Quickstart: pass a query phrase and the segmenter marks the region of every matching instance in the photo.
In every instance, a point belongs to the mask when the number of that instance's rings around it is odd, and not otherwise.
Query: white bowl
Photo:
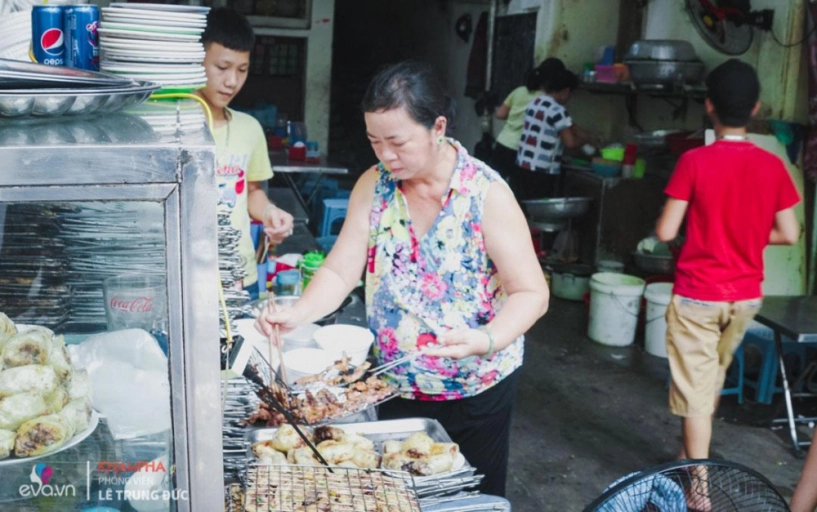
[[[292,331],[282,335],[284,342],[284,349],[289,350],[297,348],[316,348],[317,346],[313,337],[314,333],[322,327],[312,322],[311,324],[302,325]]]
[[[299,378],[318,374],[334,363],[334,359],[331,354],[324,350],[315,348],[297,348],[283,353],[283,362],[286,370],[287,378],[287,383],[291,385]]]
[[[364,363],[374,340],[374,334],[367,328],[358,326],[341,324],[334,324],[325,326],[316,331],[313,336],[318,346],[330,353],[335,359],[339,359],[344,352],[350,359],[352,364],[359,365]]]

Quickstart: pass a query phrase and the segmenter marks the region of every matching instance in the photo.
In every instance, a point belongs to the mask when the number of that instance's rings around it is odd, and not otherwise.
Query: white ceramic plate
[[[129,23],[111,22],[105,21],[100,28],[139,32],[144,32],[162,34],[169,34],[173,35],[180,34],[191,34],[195,35],[200,34],[204,31],[204,27],[191,27],[169,26],[149,24]]]
[[[205,69],[199,64],[167,64],[161,65],[139,64],[117,63],[108,61],[104,61],[99,64],[106,71],[133,73],[140,74],[190,74],[198,76],[205,74]]]
[[[177,64],[196,63],[200,63],[204,57],[195,58],[185,57],[163,56],[142,55],[133,53],[122,53],[110,51],[104,53],[106,60],[119,63],[140,63],[144,64],[155,63]]]
[[[139,18],[144,19],[167,20],[180,20],[200,22],[206,22],[207,14],[195,13],[184,13],[180,12],[170,13],[166,11],[161,11],[142,9],[132,9],[124,7],[105,7],[101,9],[103,16],[112,15],[122,17],[129,17],[135,19]]]
[[[167,53],[173,52],[196,53],[204,52],[203,45],[199,42],[180,42],[140,40],[112,37],[102,37],[100,40],[100,46],[102,50],[111,49],[123,49],[133,51],[163,51]]]
[[[201,36],[197,34],[184,34],[168,33],[148,32],[132,30],[124,30],[99,27],[97,32],[103,36],[108,36],[141,40],[158,41],[185,41],[198,42]]]
[[[206,25],[206,19],[196,20],[179,19],[174,16],[169,18],[164,14],[160,17],[125,15],[117,13],[115,9],[114,11],[104,14],[102,20],[103,26],[108,23],[125,23],[148,24],[155,26],[168,26],[198,28],[204,28]]]
[[[158,11],[179,13],[188,14],[205,14],[210,11],[210,7],[178,5],[141,3],[132,3],[114,2],[110,4],[110,8],[119,8],[131,10],[150,11]]]
[[[192,50],[194,51],[182,51],[163,49],[162,50],[149,48],[141,49],[113,48],[103,48],[103,53],[114,53],[134,57],[138,56],[145,57],[176,58],[187,58],[193,60],[201,60],[206,55],[204,51]]]
[[[20,458],[12,456],[12,457],[0,461],[0,467],[24,463],[30,463],[31,461],[51,456],[55,454],[76,446],[92,434],[98,426],[99,420],[99,415],[94,409],[92,412],[88,427],[81,432],[75,434],[70,441],[57,450],[40,456],[34,457]]]

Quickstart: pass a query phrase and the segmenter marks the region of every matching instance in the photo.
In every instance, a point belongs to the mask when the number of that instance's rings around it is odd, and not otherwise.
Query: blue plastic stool
[[[329,235],[331,236],[317,238],[316,241],[321,248],[328,254],[331,250],[337,240],[337,236],[333,235]]]
[[[783,392],[783,388],[777,385],[779,370],[779,364],[772,329],[754,329],[747,332],[744,338],[743,344],[749,347],[753,347],[759,352],[761,361],[756,378],[745,377],[745,385],[755,391],[755,401],[764,404],[771,404],[774,394]],[[783,347],[784,357],[793,355],[799,359],[799,370],[804,369],[808,361],[808,344],[784,343]]]
[[[324,209],[320,232],[320,237],[326,237],[332,235],[337,235],[340,230],[339,226],[336,232],[334,228],[337,220],[343,221],[345,219],[348,207],[349,199],[341,198],[323,199]]]

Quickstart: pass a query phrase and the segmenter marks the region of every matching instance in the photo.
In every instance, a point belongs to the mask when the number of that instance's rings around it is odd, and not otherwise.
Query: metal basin
[[[564,198],[552,198],[529,200],[525,200],[521,202],[530,218],[535,221],[550,221],[566,219],[582,215],[588,211],[592,198],[586,197],[566,197]]]
[[[693,46],[690,42],[682,40],[641,40],[635,42],[629,49],[626,59],[639,60],[660,60],[685,61],[698,60]]]
[[[652,274],[669,275],[674,273],[675,269],[675,262],[673,256],[658,255],[635,252],[633,254],[636,266],[641,270]]]
[[[676,83],[699,82],[704,72],[704,63],[697,61],[670,61],[646,60],[642,61],[634,60],[625,61],[629,68],[631,80],[636,83],[655,84],[671,84]]]

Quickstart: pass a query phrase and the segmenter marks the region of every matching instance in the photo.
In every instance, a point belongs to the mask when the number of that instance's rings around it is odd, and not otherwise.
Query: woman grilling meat
[[[276,324],[285,332],[333,311],[353,289],[365,271],[367,320],[377,337],[375,354],[381,364],[424,349],[429,351],[393,371],[390,376],[401,391],[401,398],[380,405],[380,418],[429,417],[440,421],[472,465],[485,476],[480,491],[503,497],[508,456],[510,419],[522,359],[524,332],[547,311],[549,292],[532,246],[526,220],[508,186],[492,168],[470,156],[458,142],[445,136],[451,121],[451,102],[429,64],[405,61],[384,70],[373,79],[362,102],[368,138],[380,163],[363,173],[352,193],[346,220],[334,248],[293,308],[264,311],[255,325],[268,335]]]

